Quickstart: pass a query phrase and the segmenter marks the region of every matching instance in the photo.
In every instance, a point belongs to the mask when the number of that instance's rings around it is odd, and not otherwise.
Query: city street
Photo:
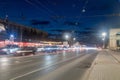
[[[33,56],[17,57],[1,57],[0,60],[0,80],[81,80],[84,74],[90,67],[98,52],[96,51],[90,50],[92,51],[83,51],[85,52],[76,51],[66,52],[64,51],[58,54],[53,54],[37,55]]]
[[[120,80],[120,0],[0,0],[0,58],[0,80]]]

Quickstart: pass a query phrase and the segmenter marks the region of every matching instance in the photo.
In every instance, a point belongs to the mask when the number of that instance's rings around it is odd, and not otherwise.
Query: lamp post
[[[12,45],[14,44],[14,35],[11,34],[9,38],[11,46]]]
[[[66,34],[65,37],[66,40],[69,40],[69,35]]]
[[[63,37],[67,44],[70,46],[71,42],[70,39],[71,41],[71,34],[67,32],[63,34]]]
[[[77,40],[75,39],[77,38],[73,38],[73,41]]]
[[[102,34],[103,46],[104,49],[105,47],[105,39],[107,34],[108,33],[104,32]]]
[[[63,35],[65,40],[68,41],[71,39],[71,34],[69,33],[64,33]]]

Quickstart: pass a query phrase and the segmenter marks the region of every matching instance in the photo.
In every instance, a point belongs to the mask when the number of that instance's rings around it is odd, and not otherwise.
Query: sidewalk
[[[116,58],[116,61],[117,59],[120,64],[120,51],[113,51],[109,50],[108,52],[111,54],[112,54],[113,57]]]
[[[91,66],[91,70],[88,77],[88,80],[120,80],[120,64],[119,63],[112,54],[115,54],[113,52],[109,51],[103,51],[99,52],[98,56],[96,58],[92,67]]]

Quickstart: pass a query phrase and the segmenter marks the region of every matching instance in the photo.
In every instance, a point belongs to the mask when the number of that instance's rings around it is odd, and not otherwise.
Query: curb
[[[119,63],[120,63],[119,59],[114,55],[110,52],[109,52],[112,57]]]
[[[90,68],[86,71],[81,79],[82,80],[89,80],[89,77],[93,69],[96,64],[97,57],[98,57],[100,52],[99,51],[96,57],[92,63]]]

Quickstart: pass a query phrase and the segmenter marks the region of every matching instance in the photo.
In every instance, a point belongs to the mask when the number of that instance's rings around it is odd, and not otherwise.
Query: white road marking
[[[26,61],[15,61],[15,63],[23,63],[32,62],[34,60],[30,60]],[[13,65],[14,65],[14,64],[13,63]]]
[[[20,63],[20,61],[15,61],[15,63]]]
[[[32,62],[34,60],[29,60],[27,61],[17,61],[13,62],[16,64],[6,64],[8,67],[8,65],[12,65],[24,63]],[[1,62],[0,66],[2,64]],[[5,63],[5,62],[4,61],[4,63]]]

